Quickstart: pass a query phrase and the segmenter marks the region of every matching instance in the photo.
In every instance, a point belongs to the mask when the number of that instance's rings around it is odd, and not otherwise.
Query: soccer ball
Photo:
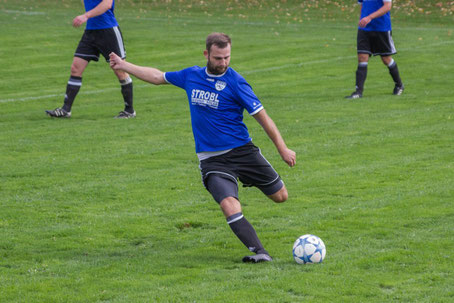
[[[325,259],[326,251],[325,245],[323,241],[318,237],[310,234],[306,234],[298,238],[295,242],[293,246],[293,256],[295,261],[299,264],[304,264],[321,263]]]

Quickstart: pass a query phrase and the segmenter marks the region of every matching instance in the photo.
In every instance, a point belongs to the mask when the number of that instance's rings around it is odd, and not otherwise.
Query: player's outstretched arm
[[[292,168],[296,163],[296,153],[288,148],[287,147],[278,129],[273,120],[269,117],[264,109],[263,109],[253,116],[262,127],[265,131],[276,147],[283,160]]]
[[[87,21],[88,19],[101,15],[111,8],[113,3],[113,0],[102,0],[96,7],[82,15],[78,16],[73,19],[73,25],[74,27],[78,27]]]
[[[155,68],[150,67],[146,67],[135,65],[124,60],[119,57],[119,56],[112,52],[109,56],[110,56],[110,65],[112,69],[117,70],[121,70],[133,75],[138,78],[144,81],[157,85],[163,84],[167,84],[167,83],[164,77],[164,72],[161,71]]]

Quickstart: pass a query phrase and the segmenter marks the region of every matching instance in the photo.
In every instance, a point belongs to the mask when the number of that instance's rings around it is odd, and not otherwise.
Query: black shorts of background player
[[[109,61],[109,53],[117,53],[123,60],[126,56],[122,35],[113,12],[114,4],[114,0],[88,0],[84,2],[86,13],[78,16],[73,20],[73,26],[78,27],[87,21],[87,26],[74,54],[73,61],[71,67],[71,75],[67,85],[63,107],[45,111],[49,116],[59,118],[67,118],[71,117],[71,108],[82,84],[82,75],[87,66],[90,61],[98,61],[101,53],[108,63]],[[114,118],[132,118],[136,116],[133,106],[133,89],[132,80],[126,72],[113,70],[120,82],[125,108]]]
[[[363,0],[358,0],[361,4],[361,18],[359,22],[359,26],[357,36],[357,43],[358,65],[356,72],[356,88],[354,92],[345,98],[354,99],[361,98],[363,94],[364,85],[367,75],[368,62],[371,55],[380,55],[383,63],[388,67],[391,76],[395,84],[393,91],[393,95],[402,95],[404,88],[397,65],[391,56],[397,53],[392,37],[391,30],[391,22],[390,13],[392,0],[369,0],[363,4]]]

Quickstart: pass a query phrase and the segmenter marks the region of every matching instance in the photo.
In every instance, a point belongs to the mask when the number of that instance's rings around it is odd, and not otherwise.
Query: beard
[[[207,65],[207,69],[210,74],[217,75],[223,74],[227,69],[228,68],[228,64],[227,66],[216,66],[209,60],[208,59]]]

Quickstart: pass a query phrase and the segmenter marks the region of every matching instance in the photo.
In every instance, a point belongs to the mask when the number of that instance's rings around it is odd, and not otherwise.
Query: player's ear
[[[205,58],[208,59],[209,54],[207,50],[204,50],[203,55],[204,53]]]

